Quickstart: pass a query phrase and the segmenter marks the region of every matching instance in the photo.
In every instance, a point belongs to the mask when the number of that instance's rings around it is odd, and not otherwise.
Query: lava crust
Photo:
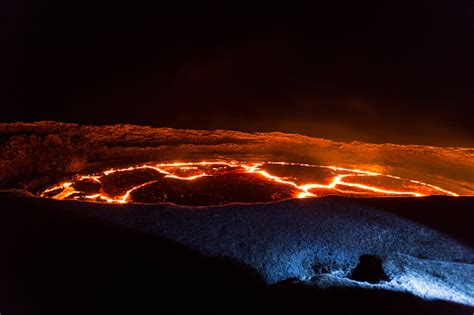
[[[71,199],[115,203],[137,202],[144,203],[172,203],[181,205],[200,206],[239,203],[269,202],[295,198],[305,198],[332,194],[346,196],[392,196],[419,197],[429,195],[445,195],[458,196],[455,193],[433,185],[396,176],[355,169],[349,169],[332,166],[322,166],[298,163],[278,162],[245,163],[236,161],[226,162],[222,161],[216,162],[203,162],[171,163],[159,163],[140,165],[118,169],[111,169],[93,174],[73,176],[71,180],[50,187],[39,194],[43,197],[50,197],[61,200]]]

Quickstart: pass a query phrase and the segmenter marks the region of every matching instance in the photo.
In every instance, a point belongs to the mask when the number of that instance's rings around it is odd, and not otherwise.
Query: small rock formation
[[[382,259],[378,256],[374,255],[366,255],[359,256],[359,263],[352,272],[350,279],[358,281],[373,283],[373,284],[389,280],[389,278],[383,269]]]

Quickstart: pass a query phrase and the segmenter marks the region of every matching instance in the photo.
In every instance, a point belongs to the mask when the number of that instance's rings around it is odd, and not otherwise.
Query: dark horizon
[[[346,141],[384,142],[449,146],[474,146],[474,62],[473,21],[474,5],[468,1],[452,3],[445,1],[419,2],[406,4],[394,1],[365,3],[288,5],[272,2],[260,4],[207,2],[191,5],[183,3],[143,5],[125,1],[110,3],[56,3],[49,1],[38,3],[26,0],[22,3],[7,1],[1,5],[3,26],[0,36],[4,44],[3,50],[0,101],[3,106],[2,122],[50,120],[86,124],[110,124],[121,123],[195,129],[226,129],[246,131],[279,131]]]

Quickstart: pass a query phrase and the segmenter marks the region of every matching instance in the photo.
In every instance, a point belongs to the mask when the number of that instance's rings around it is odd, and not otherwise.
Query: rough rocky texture
[[[375,285],[351,280],[335,268],[304,281],[305,272],[312,273],[311,266],[314,261],[320,261],[323,266],[336,265],[347,256],[338,244],[351,208],[358,214],[357,205],[362,199],[323,198],[300,202],[310,207],[307,212],[296,206],[297,201],[276,204],[268,221],[259,222],[265,212],[271,211],[268,206],[249,205],[241,208],[232,207],[179,209],[160,206],[127,205],[123,206],[63,201],[40,198],[18,198],[12,193],[0,192],[0,245],[2,252],[0,263],[0,309],[7,314],[146,314],[151,313],[177,314],[247,314],[250,310],[260,314],[311,314],[318,312],[337,314],[460,314],[471,314],[474,310],[462,292],[472,295],[472,265],[447,259],[437,260],[418,249],[417,257],[393,253],[384,263],[397,280]],[[403,200],[407,204],[399,210],[419,210],[421,201],[430,208],[431,217],[443,217],[446,208],[457,215],[458,224],[456,230],[464,229],[472,234],[468,219],[471,213],[473,198],[435,197]],[[300,270],[296,277],[287,276],[275,286],[268,286],[254,267],[236,259],[254,254],[254,261],[266,261],[273,252],[282,267],[292,263],[295,267],[286,269],[287,274]],[[353,220],[349,234],[360,233],[364,242],[378,248],[380,227],[390,228],[391,219],[385,222],[366,220]],[[211,257],[159,235],[176,236],[192,244],[200,243],[218,256]],[[424,228],[429,231],[418,245],[447,253],[441,242],[426,242],[433,230]],[[331,254],[326,261],[323,250],[319,260],[309,256],[318,252],[319,245],[329,246]],[[125,226],[139,227],[148,221],[150,227],[156,224],[156,232],[149,233]],[[407,229],[399,228],[400,239],[408,239],[414,223],[408,222]],[[346,243],[346,251],[359,251],[357,239]],[[374,207],[374,201],[384,201],[396,206],[394,198],[372,199],[365,200]],[[322,222],[318,219],[333,208],[336,213]],[[289,260],[285,258],[306,246],[307,250]],[[201,222],[209,216],[216,229]],[[380,202],[373,211],[385,216]],[[347,210],[337,210],[338,200]],[[322,235],[316,238],[313,232],[322,229]],[[261,265],[270,271],[276,265]],[[310,221],[299,228],[298,222]],[[121,224],[112,224],[113,219],[118,219]],[[350,257],[356,265],[358,256]],[[448,223],[443,227],[453,232]],[[292,211],[294,220],[287,219]],[[110,216],[100,220],[100,214]],[[325,227],[330,221],[336,224]],[[393,247],[384,249],[388,253]],[[394,226],[401,223],[396,219]]]
[[[182,207],[167,205],[154,205],[136,204],[116,205],[34,198],[38,209],[53,209],[65,215],[77,215],[96,218],[138,231],[175,241],[198,251],[204,255],[214,257],[225,257],[251,267],[269,284],[294,278],[321,288],[328,288],[336,286],[364,288],[408,292],[429,300],[438,299],[474,306],[474,252],[471,247],[431,227],[383,210],[382,206],[356,199],[337,197],[325,197],[302,200],[293,200],[275,203],[205,207]],[[377,255],[384,260],[384,270],[391,280],[374,284],[350,280],[351,273],[359,262],[359,257],[364,254]],[[447,207],[451,210],[459,208],[458,221],[466,221],[474,206],[474,198],[432,197],[424,200],[430,207],[431,216],[441,219]],[[411,212],[417,212],[418,198],[404,206]],[[315,270],[315,261],[321,265],[320,270]],[[397,201],[389,198],[390,203]]]
[[[474,148],[446,148],[410,145],[351,143],[337,142],[294,134],[272,133],[250,133],[222,130],[181,130],[128,125],[100,126],[84,126],[54,122],[0,124],[0,188],[25,187],[31,190],[69,174],[101,167],[151,161],[213,159],[280,160],[362,168],[420,180],[444,187],[461,194],[474,195]]]

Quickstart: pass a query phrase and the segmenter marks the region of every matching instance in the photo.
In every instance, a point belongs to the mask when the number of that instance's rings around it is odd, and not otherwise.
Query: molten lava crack
[[[333,194],[345,196],[396,196],[417,197],[436,194],[456,196],[458,194],[433,185],[415,180],[402,178],[397,176],[355,169],[297,163],[274,162],[247,163],[232,161],[205,161],[201,162],[147,164],[118,169],[112,169],[89,175],[76,175],[69,181],[55,185],[41,192],[40,196],[62,200],[71,199],[113,203],[141,202],[146,203],[161,203],[166,202],[192,206],[225,204],[239,202],[267,202],[295,198],[305,198]]]

